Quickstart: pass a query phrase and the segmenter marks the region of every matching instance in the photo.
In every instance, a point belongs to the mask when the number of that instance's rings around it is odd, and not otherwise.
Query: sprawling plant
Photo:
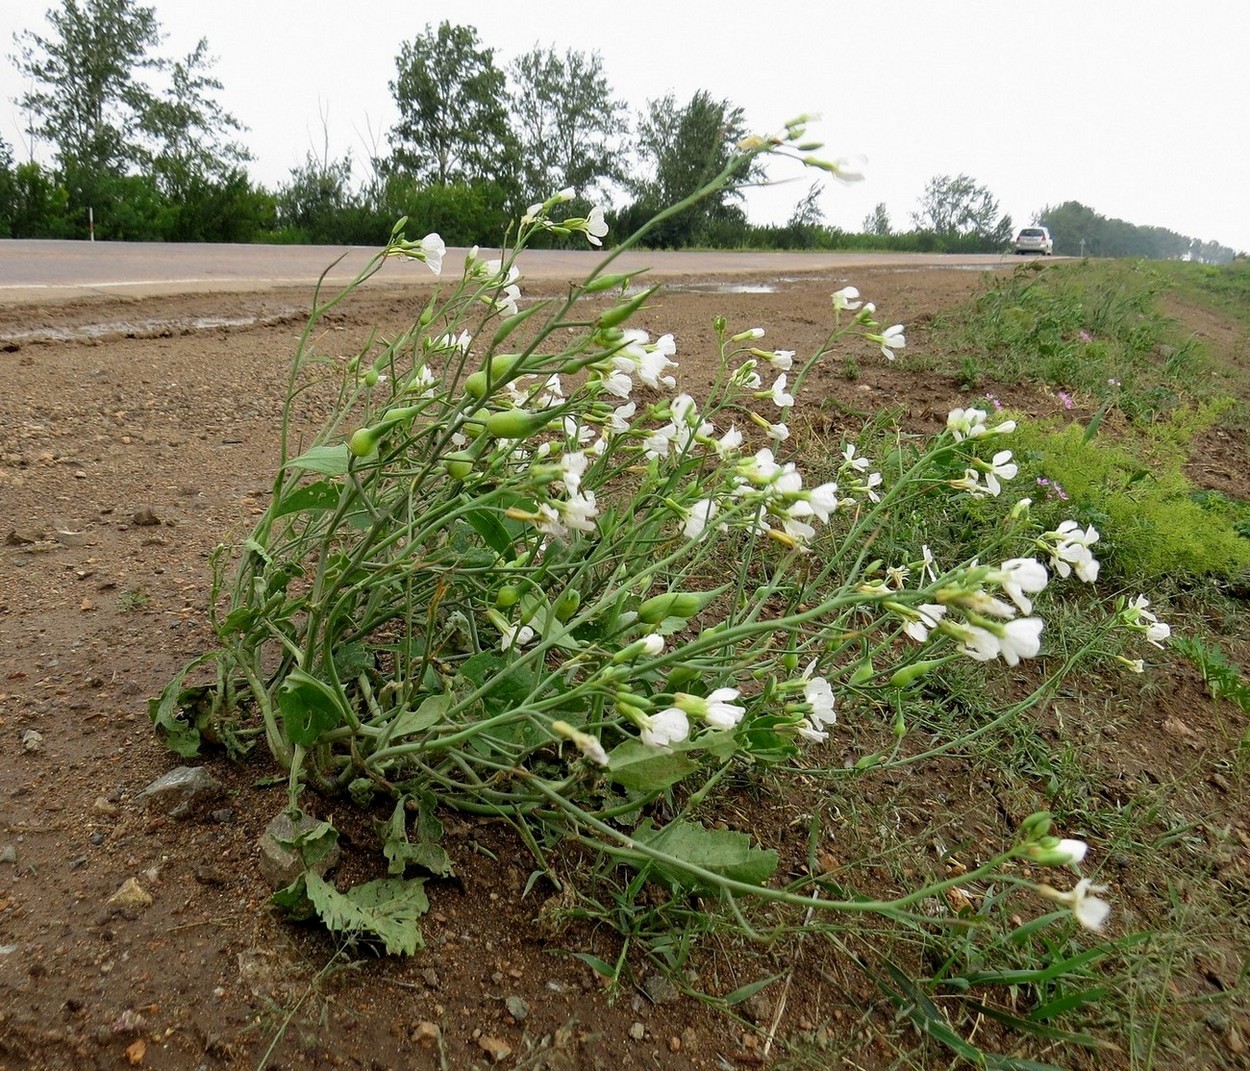
[[[394,806],[381,834],[392,877],[340,893],[314,866],[336,835],[326,823],[305,822],[292,842],[308,867],[278,901],[318,913],[333,928],[377,933],[391,950],[415,949],[425,893],[409,868],[446,874],[452,864],[437,842],[440,808],[507,819],[545,870],[552,845],[570,837],[673,888],[763,897],[826,911],[905,913],[927,895],[991,874],[1039,889],[1008,865],[1018,857],[1049,865],[1079,864],[1085,844],[1051,836],[1047,815],[1028,818],[1017,841],[969,873],[887,903],[771,883],[778,857],[743,833],[705,828],[700,819],[726,773],[816,765],[844,694],[901,714],[922,677],[962,657],[1014,666],[1039,654],[1043,621],[1031,603],[1055,572],[1093,581],[1095,530],[1072,522],[1039,534],[1018,502],[979,559],[941,567],[924,546],[903,561],[884,561],[873,553],[875,533],[935,495],[950,510],[973,499],[994,500],[1017,468],[1004,444],[1015,426],[974,408],[953,411],[942,435],[899,443],[885,474],[852,444],[832,454],[820,481],[784,456],[788,416],[804,377],[843,335],[860,335],[889,359],[906,342],[900,324],[883,329],[854,287],[832,294],[828,339],[808,358],[763,347],[763,329],[717,323],[720,371],[701,400],[678,389],[675,340],[629,326],[654,293],[633,274],[611,274],[614,252],[562,297],[521,304],[526,242],[545,229],[603,239],[603,214],[561,219],[570,190],[530,207],[501,258],[470,252],[457,279],[436,290],[411,328],[371,345],[344,367],[312,355],[317,322],[387,260],[408,257],[440,273],[446,249],[435,234],[411,241],[401,229],[354,283],[316,306],[293,363],[271,504],[247,539],[217,554],[213,625],[220,645],[185,668],[151,706],[155,724],[173,750],[193,755],[207,738],[244,752],[261,740],[289,776],[289,808],[298,817],[304,790]],[[716,191],[765,153],[811,159],[799,120],[776,138],[752,138],[709,185],[668,212]],[[296,403],[327,386],[337,394],[322,428],[296,453]],[[1096,928],[1108,910],[1086,878],[1068,892],[1039,887]],[[1113,620],[1161,641],[1165,628],[1134,602]],[[210,685],[186,686],[206,666],[216,671]]]

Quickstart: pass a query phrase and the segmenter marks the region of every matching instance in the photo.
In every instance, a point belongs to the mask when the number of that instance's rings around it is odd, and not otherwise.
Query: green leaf
[[[330,476],[341,476],[348,472],[350,454],[346,442],[335,445],[326,445],[314,446],[303,454],[287,462],[285,467],[317,472]]]
[[[511,561],[515,556],[513,537],[498,516],[485,510],[474,510],[466,513],[465,518],[492,550],[504,560]]]
[[[732,1007],[747,1000],[780,978],[782,974],[776,974],[755,981],[742,986],[722,998],[725,1004]]]
[[[301,486],[288,494],[284,494],[279,504],[272,515],[274,519],[298,512],[332,510],[338,503],[342,491],[338,486],[327,481],[318,482]]]
[[[431,794],[425,793],[418,800],[418,815],[416,825],[417,843],[410,842],[407,825],[409,795],[399,799],[388,821],[379,826],[384,843],[383,852],[388,861],[388,873],[394,876],[402,875],[409,865],[419,866],[435,876],[448,877],[453,875],[453,866],[447,853],[437,842],[442,836],[442,827],[435,814],[436,801]]]
[[[699,768],[698,762],[683,754],[649,747],[636,739],[628,739],[615,747],[609,755],[608,775],[610,779],[630,789],[648,792],[664,789],[674,784]]]
[[[648,818],[634,832],[634,841],[672,857],[673,862],[652,861],[650,865],[671,888],[709,885],[705,880],[693,876],[681,868],[680,863],[690,864],[726,878],[754,885],[762,885],[776,870],[778,859],[776,851],[754,848],[748,834],[726,830],[708,830],[699,824],[681,820],[657,829]]]
[[[313,872],[305,872],[291,885],[273,895],[271,901],[297,918],[310,918],[309,905],[330,932],[357,937],[372,937],[381,941],[389,954],[410,955],[425,946],[418,921],[429,909],[423,878],[413,879],[386,878],[366,883],[341,892]]]
[[[188,674],[201,665],[216,659],[218,652],[210,652],[195,659],[186,665],[171,679],[158,697],[149,700],[149,716],[156,732],[166,747],[186,759],[199,754],[202,741],[202,732],[207,726],[207,717],[202,715],[192,720],[186,716],[192,708],[192,702],[204,689],[183,689],[182,685]]]
[[[425,697],[416,709],[407,708],[398,715],[385,735],[385,739],[388,744],[427,730],[443,719],[451,701],[450,697],[439,694]]]
[[[344,697],[324,682],[299,669],[292,669],[278,690],[278,706],[288,738],[294,743],[307,747],[313,746],[325,732],[337,727],[345,721]]]

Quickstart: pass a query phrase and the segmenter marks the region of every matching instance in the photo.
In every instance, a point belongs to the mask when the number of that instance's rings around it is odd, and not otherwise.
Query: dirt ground
[[[268,888],[255,868],[257,837],[285,800],[262,766],[206,760],[227,791],[215,810],[187,821],[158,816],[135,799],[142,788],[180,763],[153,736],[145,704],[185,662],[213,644],[205,617],[213,546],[242,534],[265,506],[276,452],[282,389],[311,294],[294,290],[0,308],[0,912],[0,1068],[255,1068],[295,1068],[733,1068],[765,1065],[767,1034],[809,1030],[818,1017],[861,1031],[860,1065],[881,1064],[856,991],[828,983],[772,1014],[746,1008],[741,1024],[722,1019],[652,978],[610,995],[573,951],[614,958],[612,935],[578,928],[553,936],[539,921],[545,891],[518,899],[529,866],[505,830],[447,818],[457,880],[432,884],[426,950],[410,960],[351,962],[325,937],[282,922],[267,906]],[[643,315],[640,326],[676,336],[682,386],[696,390],[713,368],[713,316],[726,314],[735,328],[767,326],[767,346],[805,351],[826,336],[831,291],[850,282],[878,304],[884,323],[906,323],[909,354],[924,350],[929,320],[979,287],[979,271],[892,269],[835,277],[752,280],[770,291],[732,293],[698,280],[679,280]],[[857,427],[860,413],[901,405],[917,430],[938,428],[950,408],[970,400],[948,376],[900,371],[861,343],[858,379],[847,380],[840,365],[811,378],[798,404],[820,405],[819,430]],[[323,352],[352,355],[374,323],[398,325],[419,313],[424,293],[377,288],[328,321]],[[1243,451],[1212,441],[1207,485],[1250,499]],[[1154,725],[1136,712],[1137,733],[1118,742],[1142,764],[1168,762]],[[993,388],[1002,402],[1043,414],[1060,404],[1039,389]],[[1226,791],[1208,787],[1246,830],[1245,794],[1226,772]],[[351,853],[368,851],[369,830],[338,814]],[[131,878],[151,896],[151,904],[109,902]],[[1200,763],[1193,740],[1175,742],[1177,763]],[[1238,880],[1246,881],[1246,851],[1233,843]],[[1177,685],[1189,699],[1201,694],[1192,674]],[[717,977],[722,994],[752,978]],[[1210,727],[1190,711],[1185,720],[1199,737]],[[1156,722],[1171,711],[1165,688]]]

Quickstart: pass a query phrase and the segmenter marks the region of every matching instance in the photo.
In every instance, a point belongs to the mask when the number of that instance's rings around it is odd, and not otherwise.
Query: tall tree
[[[224,87],[211,73],[213,62],[206,39],[201,39],[189,55],[169,66],[170,84],[166,95],[150,101],[142,120],[142,127],[154,143],[151,165],[164,193],[174,201],[183,201],[192,186],[208,181],[224,182],[231,178],[251,156],[232,136],[245,130],[235,117],[224,110],[214,97]]]
[[[879,236],[888,236],[891,232],[891,224],[885,202],[878,202],[873,211],[864,218],[863,225],[863,233]]]
[[[1012,223],[1009,215],[1000,215],[998,203],[986,186],[979,185],[967,174],[955,176],[945,175],[934,176],[927,184],[918,212],[913,214],[913,220],[918,227],[947,238],[960,237],[972,237],[989,244],[1004,244],[1011,239]]]
[[[61,171],[73,181],[93,181],[103,176],[124,174],[128,167],[142,158],[140,135],[142,120],[153,102],[153,94],[137,76],[140,71],[164,66],[150,51],[160,44],[161,34],[153,8],[138,5],[132,0],[65,0],[45,14],[51,29],[45,37],[28,30],[16,36],[19,51],[15,66],[34,86],[18,102],[32,116],[29,132],[52,142]]]
[[[635,222],[692,194],[728,166],[736,145],[746,132],[743,110],[700,89],[685,106],[679,106],[673,94],[649,102],[647,112],[638,120],[637,151],[649,173],[629,182],[637,199],[628,216]],[[689,245],[703,240],[715,222],[746,221],[741,209],[733,202],[742,199],[739,186],[758,177],[755,171],[745,170],[729,185],[654,230],[652,240],[661,245]]]
[[[614,97],[597,52],[588,54],[570,49],[561,56],[552,48],[535,48],[515,60],[509,69],[513,84],[512,113],[519,129],[521,178],[527,195],[539,199],[570,185],[590,200],[602,197],[606,183],[623,181],[626,173],[616,140],[629,129],[626,103]]]
[[[474,28],[443,21],[435,31],[429,24],[423,34],[403,44],[396,60],[397,77],[388,85],[401,115],[389,137],[394,150],[391,166],[407,170],[425,182],[444,186],[458,182],[511,177],[516,166],[516,141],[509,124],[505,74],[494,65],[494,50],[483,47]]]

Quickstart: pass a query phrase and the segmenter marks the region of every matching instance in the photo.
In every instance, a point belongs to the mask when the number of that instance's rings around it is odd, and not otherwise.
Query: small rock
[[[130,523],[138,527],[147,527],[158,526],[162,523],[160,519],[151,508],[145,506],[136,511],[132,516]]]
[[[29,753],[37,753],[43,751],[43,735],[36,730],[28,729],[21,734],[21,745],[24,752]]]
[[[107,833],[97,831],[89,837],[89,843],[93,846],[102,846],[107,839]]]
[[[141,791],[135,799],[140,804],[159,811],[175,819],[186,818],[206,810],[209,804],[216,801],[225,791],[224,786],[210,775],[204,767],[178,767],[154,781]]]
[[[212,811],[209,816],[212,821],[218,824],[229,824],[234,820],[235,814],[234,810],[230,808],[223,808]]]
[[[115,816],[120,813],[120,808],[114,803],[110,801],[103,795],[96,797],[92,805],[92,810],[97,813],[107,816]]]
[[[17,855],[16,846],[12,844],[6,844],[0,848],[0,863],[17,864]]]
[[[298,822],[292,822],[288,813],[284,812],[275,817],[258,840],[260,872],[273,888],[280,889],[290,885],[305,869],[304,863],[298,855],[284,847],[280,842],[289,841],[319,825],[319,820],[309,815],[300,815]],[[322,877],[338,863],[340,852],[336,843],[310,868]]]
[[[38,541],[39,535],[33,532],[11,529],[5,539],[5,544],[11,546],[22,546],[34,544]]]
[[[643,979],[642,986],[643,991],[654,1004],[659,1005],[674,1003],[680,999],[680,994],[671,981],[664,975],[657,972],[648,975]]]
[[[146,1042],[142,1039],[138,1039],[125,1049],[125,1055],[128,1062],[133,1066],[139,1066],[142,1064],[146,1054]]]
[[[629,1027],[628,1033],[630,1038],[635,1041],[642,1041],[645,1036],[645,1027],[642,1022],[636,1021]]]
[[[488,1035],[484,1035],[478,1039],[478,1045],[490,1058],[493,1063],[498,1063],[510,1056],[512,1052],[512,1047],[501,1039]]]
[[[441,1032],[439,1026],[432,1021],[424,1020],[417,1023],[412,1032],[412,1040],[426,1047],[431,1047],[438,1041]]]
[[[139,909],[149,907],[153,902],[152,896],[141,887],[135,878],[130,878],[105,902],[109,905],[118,908]]]
[[[508,1012],[517,1022],[522,1022],[527,1018],[529,1011],[528,1003],[519,996],[513,995],[506,998],[505,1005]]]

